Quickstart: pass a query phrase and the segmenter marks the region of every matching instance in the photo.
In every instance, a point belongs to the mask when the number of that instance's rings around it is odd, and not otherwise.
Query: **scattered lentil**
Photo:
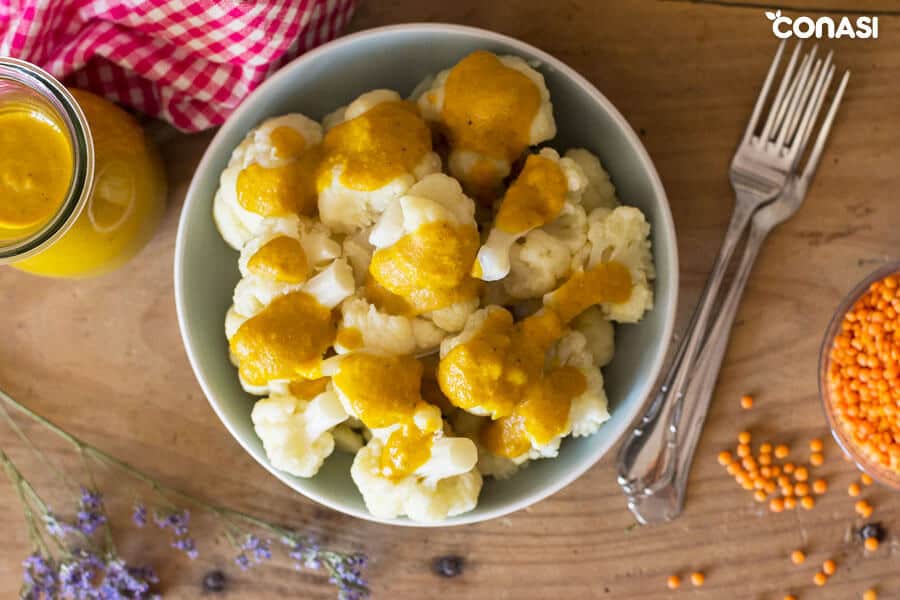
[[[809,495],[809,487],[808,483],[802,482],[798,482],[794,487],[794,491],[796,495],[800,497],[804,497]]]
[[[824,462],[824,456],[820,453],[814,453],[810,455],[810,463],[814,466],[821,466]]]
[[[874,480],[873,479],[870,475],[866,473],[862,473],[860,477],[861,480],[864,485],[868,486],[872,484]]]
[[[828,559],[823,562],[822,570],[825,574],[830,576],[834,574],[837,566],[834,560]]]
[[[813,496],[805,496],[801,498],[801,505],[804,509],[808,510],[812,510],[815,505],[815,500]]]
[[[739,443],[743,445],[748,445],[752,439],[750,432],[746,431],[739,432],[738,439]]]
[[[680,588],[681,583],[681,578],[677,575],[670,575],[667,579],[667,587],[672,590]]]
[[[807,467],[802,466],[798,466],[795,470],[793,474],[796,481],[803,482],[807,481],[809,475]]]
[[[822,572],[818,572],[814,575],[813,582],[818,586],[824,586],[827,581],[827,575]]]
[[[791,562],[796,565],[799,565],[805,562],[806,556],[803,551],[798,549],[793,551],[790,556]]]
[[[768,442],[764,442],[764,443],[760,445],[760,453],[763,454],[769,454],[773,452],[773,448],[772,444]]]
[[[877,592],[874,588],[870,588],[863,593],[862,600],[877,600],[878,596]]]
[[[743,395],[740,400],[740,405],[744,410],[748,410],[752,408],[754,402],[753,397],[748,395]]]
[[[780,444],[775,447],[774,451],[775,457],[780,459],[788,457],[790,451],[788,446],[784,444]]]
[[[701,572],[693,572],[690,577],[693,585],[699,587],[703,585],[705,581],[705,575]]]
[[[789,462],[783,465],[783,472],[790,475],[790,474],[794,473],[795,469],[795,465],[793,463]]]
[[[721,451],[718,456],[718,460],[719,464],[723,466],[727,466],[733,463],[733,457],[730,451]]]
[[[809,443],[809,447],[812,452],[817,453],[822,452],[824,446],[822,440],[818,438],[813,438]]]
[[[858,534],[863,541],[870,538],[876,538],[879,542],[884,540],[886,535],[883,526],[878,521],[873,523],[869,523],[861,527]]]
[[[827,490],[827,484],[826,480],[822,479],[817,479],[813,484],[812,488],[815,494],[819,495],[824,494]]]
[[[865,539],[864,546],[867,551],[871,552],[875,552],[878,548],[880,544],[878,539],[874,537],[869,538]]]
[[[856,497],[860,495],[861,489],[858,483],[851,483],[848,487],[848,495],[852,497]]]
[[[784,499],[780,498],[772,498],[769,503],[769,508],[771,512],[779,513],[783,511],[785,507],[784,504]]]

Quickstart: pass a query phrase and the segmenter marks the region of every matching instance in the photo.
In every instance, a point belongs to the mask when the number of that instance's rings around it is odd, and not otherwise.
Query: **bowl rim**
[[[618,443],[640,413],[660,374],[673,334],[679,294],[679,267],[677,237],[668,198],[656,168],[641,140],[629,123],[614,105],[587,79],[561,60],[528,43],[500,33],[476,27],[444,23],[415,22],[371,28],[343,36],[300,55],[282,67],[248,95],[221,126],[204,151],[185,194],[176,235],[173,276],[177,318],[183,345],[193,372],[211,407],[230,434],[249,455],[265,469],[294,491],[315,502],[344,514],[382,524],[412,527],[443,527],[472,524],[502,517],[540,502],[571,484],[599,461]],[[199,367],[198,353],[188,335],[185,314],[182,258],[186,245],[185,235],[187,207],[192,201],[200,184],[198,174],[208,171],[214,149],[223,142],[243,114],[252,110],[254,101],[289,77],[295,69],[336,48],[357,43],[361,40],[407,31],[436,34],[453,32],[470,35],[509,46],[512,52],[523,51],[561,73],[588,94],[607,114],[622,132],[649,175],[649,183],[660,204],[660,219],[653,227],[662,227],[672,241],[666,264],[660,265],[655,254],[656,270],[665,269],[670,277],[670,297],[663,307],[655,297],[655,310],[663,310],[663,330],[655,350],[656,354],[644,379],[636,384],[638,396],[643,398],[636,406],[633,415],[607,434],[605,443],[598,444],[584,461],[551,485],[546,485],[519,500],[482,512],[471,511],[452,518],[451,522],[421,523],[406,518],[386,519],[349,507],[313,491],[298,489],[292,479],[255,455],[249,446],[228,422],[213,395],[205,374]]]

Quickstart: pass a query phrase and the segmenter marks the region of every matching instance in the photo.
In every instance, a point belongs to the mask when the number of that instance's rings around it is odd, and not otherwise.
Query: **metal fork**
[[[830,53],[824,61],[816,58],[816,47],[798,62],[801,44],[794,49],[760,132],[756,133],[762,113],[777,72],[785,46],[782,41],[771,65],[741,142],[731,163],[730,178],[736,197],[736,204],[725,238],[699,302],[660,389],[629,438],[623,444],[618,457],[619,482],[628,497],[629,507],[642,523],[669,520],[680,513],[684,488],[673,483],[689,465],[693,447],[683,461],[680,456],[678,441],[682,431],[684,393],[695,370],[697,359],[705,341],[728,264],[754,213],[774,200],[785,188],[805,148],[821,105],[816,99],[825,90],[833,72]]]

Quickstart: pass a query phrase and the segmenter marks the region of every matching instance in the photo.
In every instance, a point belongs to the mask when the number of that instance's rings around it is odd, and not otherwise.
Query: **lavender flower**
[[[182,551],[191,559],[196,559],[199,553],[198,552],[194,539],[189,537],[176,538],[172,543],[172,547]]]
[[[103,561],[95,555],[84,550],[80,550],[74,554],[72,558],[63,562],[60,566],[58,571],[62,597],[81,598],[89,597],[95,590],[95,582],[103,572],[105,566]]]
[[[142,566],[138,567],[128,566],[121,558],[108,561],[105,571],[105,576],[101,585],[97,591],[97,598],[105,600],[132,599],[146,600],[159,597],[151,593],[152,585],[158,583],[158,578],[151,568]]]
[[[19,596],[23,600],[40,600],[44,597],[48,600],[54,600],[58,595],[59,585],[58,574],[52,562],[39,553],[35,552],[28,556],[23,562],[23,586]]]
[[[242,570],[246,570],[251,566],[249,558],[244,553],[240,553],[235,557],[235,562]]]
[[[161,513],[157,510],[154,514],[154,522],[162,529],[171,528],[176,536],[181,537],[187,535],[190,518],[190,511],[186,509],[179,511],[173,511],[166,513]]]
[[[132,522],[138,527],[144,527],[147,522],[147,509],[145,505],[139,503],[134,506],[132,517]]]
[[[256,562],[260,562],[266,560],[271,559],[272,555],[270,548],[270,541],[263,539],[251,534],[248,534],[243,545],[241,546],[241,550],[251,553]]]
[[[69,523],[56,517],[52,512],[48,512],[43,518],[46,529],[49,534],[60,539],[65,538],[67,534],[78,529]]]
[[[82,495],[79,504],[79,509],[76,515],[77,519],[77,528],[86,535],[91,535],[101,526],[106,523],[107,519],[103,511],[102,495],[98,492],[82,487],[81,490]]]

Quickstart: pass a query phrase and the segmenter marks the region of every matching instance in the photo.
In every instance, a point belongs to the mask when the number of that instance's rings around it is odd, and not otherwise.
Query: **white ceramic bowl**
[[[655,307],[639,324],[618,326],[616,358],[604,371],[612,418],[593,437],[565,440],[558,458],[534,462],[507,481],[486,480],[477,509],[446,521],[442,525],[473,523],[501,516],[539,501],[566,486],[602,458],[628,428],[659,374],[672,332],[678,288],[678,266],[675,233],[666,196],[654,166],[633,130],[612,104],[585,79],[557,59],[521,41],[485,30],[442,24],[411,24],[374,29],[344,37],[306,54],[287,65],[252,93],[226,122],[209,145],[187,192],[177,236],[174,271],[179,324],[189,360],[211,405],[228,430],[255,459],[286,484],[311,499],[341,512],[373,521],[348,473],[352,457],[336,452],[313,479],[299,479],[272,468],[249,420],[254,399],[243,391],[228,357],[223,322],[238,277],[237,254],[222,241],[211,217],[214,191],[232,150],[249,130],[268,117],[296,110],[317,119],[373,88],[393,88],[406,95],[426,76],[449,67],[476,48],[517,55],[538,64],[551,93],[559,134],[548,144],[560,150],[581,146],[598,154],[610,174],[623,202],[641,208],[651,223],[656,270]],[[401,525],[417,525],[403,518],[385,522]]]

